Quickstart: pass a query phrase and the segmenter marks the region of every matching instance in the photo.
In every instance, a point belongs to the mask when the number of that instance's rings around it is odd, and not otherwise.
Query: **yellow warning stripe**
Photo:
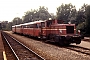
[[[6,55],[4,50],[3,52],[3,56],[4,60],[7,60]]]

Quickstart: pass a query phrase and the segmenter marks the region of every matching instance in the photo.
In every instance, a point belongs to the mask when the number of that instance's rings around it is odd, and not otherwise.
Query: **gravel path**
[[[59,47],[52,45],[44,43],[40,41],[36,41],[32,39],[24,37],[25,36],[21,36],[14,34],[11,33],[13,32],[6,32],[8,33],[17,39],[19,39],[19,41],[23,43],[30,48],[45,58],[47,59],[45,60],[90,60],[90,56],[79,53],[68,49]]]

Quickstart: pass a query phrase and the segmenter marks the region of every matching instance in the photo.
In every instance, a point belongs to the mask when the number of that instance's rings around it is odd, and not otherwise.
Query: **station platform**
[[[0,60],[7,60],[4,48],[3,41],[2,43],[1,31],[0,32]]]

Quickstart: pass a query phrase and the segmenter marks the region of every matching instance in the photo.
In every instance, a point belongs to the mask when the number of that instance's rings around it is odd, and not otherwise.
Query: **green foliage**
[[[86,18],[86,13],[85,15],[86,8],[88,5],[87,4],[83,4],[83,5],[79,10],[76,17],[76,21],[75,24],[77,25],[81,23],[85,22]]]
[[[87,17],[86,22],[86,32],[89,36],[90,34],[90,5],[88,5],[86,9],[86,19]]]
[[[86,19],[87,17],[86,21],[86,25],[89,26],[90,26],[90,4],[88,7],[87,5],[86,12]]]
[[[75,19],[76,14],[76,10],[75,6],[74,6],[70,3],[68,4],[63,4],[57,8],[57,20],[62,20],[66,23],[68,23],[70,21]]]
[[[2,28],[2,26],[0,22],[0,31]]]
[[[12,22],[4,21],[2,23],[1,21],[2,30],[11,30]]]
[[[42,20],[46,20],[50,18],[51,18],[51,16],[48,11],[48,8],[43,7],[45,6],[40,6],[39,9],[35,10],[36,9],[32,10],[32,9],[29,11],[25,12],[25,16],[23,17],[23,21],[24,23],[34,21]]]
[[[22,24],[20,23],[22,23],[22,19],[18,18],[20,17],[15,17],[12,21],[12,25]]]
[[[86,36],[90,36],[90,6],[88,5],[85,6],[85,3],[82,7],[84,8],[80,11],[80,14],[78,14],[78,20],[77,18],[78,23],[77,30],[80,29],[81,31],[81,35]],[[80,19],[80,20],[79,21],[79,19]],[[83,21],[82,22],[82,20],[83,20]],[[83,22],[84,22],[84,23],[83,24]]]
[[[42,6],[39,7],[38,15],[41,20],[49,20],[47,19],[51,18],[51,16],[48,11],[48,8],[43,7],[45,6],[40,7]]]
[[[86,33],[86,26],[85,22],[78,24],[76,31],[78,34],[78,30],[80,30],[80,34],[83,35]]]

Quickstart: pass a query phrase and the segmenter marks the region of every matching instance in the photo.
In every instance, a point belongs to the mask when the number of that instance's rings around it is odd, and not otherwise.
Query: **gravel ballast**
[[[89,55],[85,55],[71,50],[64,48],[58,47],[53,45],[47,44],[43,42],[35,40],[22,36],[14,34],[13,35],[11,31],[4,31],[7,33],[11,35],[17,39],[28,47],[33,50],[37,53],[43,57],[47,60],[90,60],[90,56]]]

